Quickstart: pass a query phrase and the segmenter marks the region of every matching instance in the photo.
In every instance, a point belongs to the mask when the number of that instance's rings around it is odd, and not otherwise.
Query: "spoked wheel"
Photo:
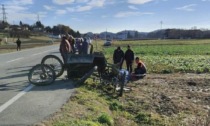
[[[41,64],[46,64],[50,66],[55,72],[55,76],[58,77],[62,75],[64,71],[64,65],[60,58],[56,57],[58,56],[52,55],[48,55],[46,56],[42,59]]]
[[[55,78],[55,73],[53,69],[49,66],[44,64],[39,64],[33,67],[32,68],[29,73],[28,75],[28,79],[30,83],[38,86],[47,85],[48,85],[54,82],[54,81],[56,77]]]

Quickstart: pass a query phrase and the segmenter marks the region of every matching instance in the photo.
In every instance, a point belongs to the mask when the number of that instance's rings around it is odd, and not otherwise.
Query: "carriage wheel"
[[[52,55],[48,55],[44,57],[43,58],[41,62],[41,64],[46,64],[50,66],[55,72],[56,77],[58,77],[62,75],[64,71],[64,65],[60,58],[56,57],[58,56]]]
[[[53,83],[56,77],[55,78],[55,73],[53,69],[49,66],[45,64],[37,64],[36,66],[32,67],[33,68],[29,71],[28,78],[29,82],[32,84],[39,86],[49,85],[49,84]]]

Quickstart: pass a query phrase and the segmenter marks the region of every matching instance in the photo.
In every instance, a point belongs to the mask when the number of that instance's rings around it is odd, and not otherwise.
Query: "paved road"
[[[35,65],[40,63],[42,58],[46,55],[49,54],[60,56],[58,49],[58,45],[53,45],[51,46],[43,47],[24,50],[16,52],[5,54],[0,54],[0,126],[4,126],[6,125],[13,126],[21,125],[21,126],[34,124],[42,120],[55,112],[59,110],[59,109],[68,99],[71,95],[74,88],[72,82],[63,80],[64,77],[57,78],[55,82],[51,85],[47,86],[35,86],[29,83],[28,80],[27,75],[30,69]]]

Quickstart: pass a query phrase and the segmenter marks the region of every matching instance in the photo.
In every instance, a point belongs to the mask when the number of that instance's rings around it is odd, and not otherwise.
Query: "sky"
[[[45,26],[54,26],[60,24],[68,26],[74,30],[83,33],[89,32],[98,33],[106,31],[116,33],[120,31],[127,30],[136,30],[140,32],[149,32],[160,29],[173,28],[190,29],[194,28],[201,29],[210,29],[210,0],[0,0],[1,9],[0,12],[0,19],[1,21],[3,18],[2,4],[4,6],[8,23],[13,24],[19,24],[19,22],[25,23],[30,25],[34,24],[38,19]]]

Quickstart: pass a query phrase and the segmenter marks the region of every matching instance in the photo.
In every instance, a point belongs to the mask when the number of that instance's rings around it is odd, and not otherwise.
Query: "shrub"
[[[113,126],[114,124],[114,120],[113,122],[112,116],[111,118],[108,114],[104,113],[102,115],[98,117],[98,122],[103,124],[107,124],[109,126]]]
[[[113,110],[118,111],[118,110],[122,110],[123,107],[122,106],[119,102],[112,102],[109,107],[109,109],[113,111]]]

